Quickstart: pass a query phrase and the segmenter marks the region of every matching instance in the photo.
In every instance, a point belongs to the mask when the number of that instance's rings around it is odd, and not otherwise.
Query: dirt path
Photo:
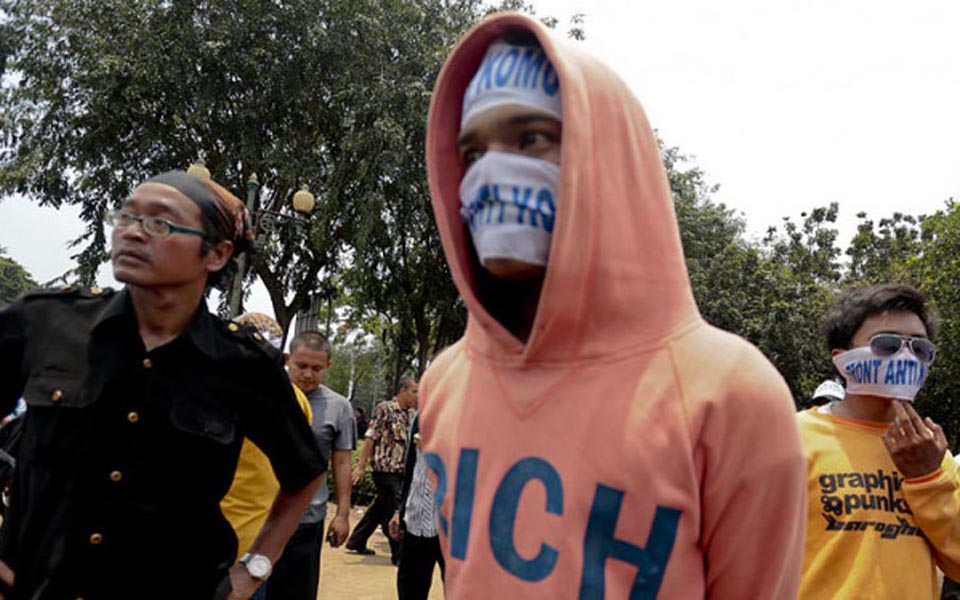
[[[322,552],[320,592],[318,598],[322,600],[388,600],[397,598],[396,587],[396,568],[391,564],[389,546],[382,532],[378,530],[370,538],[368,546],[377,552],[375,556],[364,556],[349,552],[340,547],[335,549],[325,544]],[[431,588],[430,600],[443,600],[444,597],[438,569],[434,570],[434,582]],[[363,508],[354,509],[351,518],[351,529],[358,523],[363,513]],[[327,513],[329,522],[336,510],[335,505],[329,505]]]

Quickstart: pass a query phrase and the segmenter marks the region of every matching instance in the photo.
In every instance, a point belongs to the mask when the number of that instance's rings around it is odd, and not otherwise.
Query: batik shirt
[[[412,409],[402,409],[396,400],[378,404],[374,409],[366,436],[376,441],[372,465],[372,471],[395,473],[402,473],[404,469],[404,451],[411,422],[414,413]]]

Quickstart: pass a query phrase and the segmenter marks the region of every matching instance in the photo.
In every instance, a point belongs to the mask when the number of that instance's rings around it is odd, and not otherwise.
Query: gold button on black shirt
[[[231,327],[200,306],[188,329],[170,343],[147,352],[140,338],[128,293],[70,288],[28,294],[0,312],[0,414],[10,413],[21,395],[27,403],[9,514],[0,531],[0,557],[15,570],[17,597],[45,600],[69,598],[208,599],[236,557],[236,537],[218,507],[232,481],[242,440],[247,436],[268,455],[283,490],[298,490],[326,470],[321,455],[293,394],[279,354],[245,328]],[[163,564],[175,565],[175,577],[157,577]]]

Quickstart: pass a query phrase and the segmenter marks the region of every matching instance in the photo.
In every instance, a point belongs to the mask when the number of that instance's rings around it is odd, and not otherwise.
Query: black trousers
[[[944,577],[941,600],[956,600],[960,599],[960,584],[953,580],[947,577]]]
[[[399,600],[427,600],[432,583],[434,564],[438,564],[443,578],[445,565],[438,537],[418,537],[405,532],[401,545],[400,561],[397,576],[397,587]]]
[[[390,537],[388,531],[388,523],[398,509],[399,501],[402,492],[403,476],[399,473],[392,473],[373,471],[372,476],[377,492],[377,496],[368,508],[346,543],[347,549],[361,549],[366,548],[368,540],[379,524],[390,545],[391,553],[394,564],[399,560],[399,544]]]
[[[317,523],[300,524],[288,542],[274,567],[271,575],[265,583],[267,600],[316,600],[318,592],[321,553],[323,538],[324,524],[322,520]]]

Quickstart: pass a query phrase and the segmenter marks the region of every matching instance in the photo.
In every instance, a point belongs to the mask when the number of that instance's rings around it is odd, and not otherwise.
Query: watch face
[[[269,561],[266,557],[260,556],[252,556],[246,563],[247,568],[251,576],[259,579],[263,579],[269,574],[271,566]]]

